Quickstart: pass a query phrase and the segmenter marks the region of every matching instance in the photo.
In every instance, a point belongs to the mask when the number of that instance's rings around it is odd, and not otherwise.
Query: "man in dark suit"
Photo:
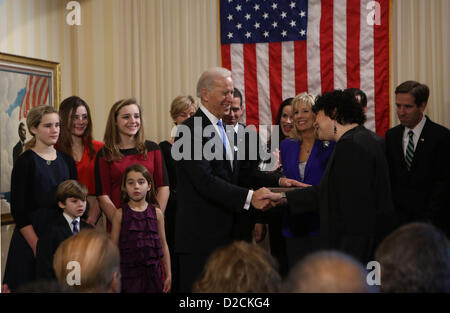
[[[450,232],[450,200],[449,196],[450,186],[450,131],[446,128],[433,122],[423,114],[426,107],[429,95],[429,88],[425,85],[415,81],[406,81],[398,86],[395,91],[396,97],[396,108],[398,117],[400,121],[399,125],[387,131],[386,136],[386,152],[389,165],[393,198],[400,225],[416,221],[428,221],[443,229],[449,236]]]
[[[14,146],[13,151],[13,165],[15,165],[15,163],[19,155],[22,153],[26,138],[26,130],[23,122],[20,122],[18,129],[19,138],[20,138],[19,142]]]
[[[272,205],[264,197],[269,192],[266,188],[261,188],[255,191],[238,186],[239,178],[239,163],[235,158],[233,149],[225,133],[222,122],[222,118],[229,108],[233,100],[233,81],[229,70],[222,68],[213,68],[205,71],[201,76],[197,85],[197,95],[201,100],[201,105],[196,114],[188,119],[179,127],[177,137],[172,149],[172,155],[177,162],[177,209],[175,243],[175,249],[180,258],[180,290],[184,292],[190,292],[193,283],[202,271],[207,258],[216,248],[231,243],[236,237],[236,214],[242,210],[248,210],[251,205],[261,208]]]
[[[279,186],[279,179],[283,180],[281,174],[269,174],[259,170],[258,165],[261,160],[258,154],[260,144],[258,135],[255,129],[249,128],[244,124],[239,122],[244,112],[243,98],[241,92],[235,87],[234,92],[233,100],[227,113],[223,117],[223,122],[227,125],[226,129],[227,135],[233,143],[235,152],[239,162],[239,177],[238,184],[243,187],[257,189],[266,186]],[[257,233],[255,240],[260,241],[262,238],[262,224],[255,225],[256,220],[260,221],[262,218],[259,211],[255,211],[253,207],[248,210],[241,210],[237,215],[238,232],[236,239],[251,242],[254,226]],[[251,140],[255,140],[256,144],[251,145]]]

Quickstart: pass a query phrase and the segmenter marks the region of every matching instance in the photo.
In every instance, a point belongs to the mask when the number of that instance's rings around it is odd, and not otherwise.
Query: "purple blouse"
[[[301,179],[299,168],[299,158],[301,143],[301,141],[288,138],[282,141],[280,145],[280,152],[282,163],[283,173],[288,178],[293,179],[312,185],[319,185],[329,159],[334,149],[335,143],[330,141],[329,143],[319,140],[315,140],[313,148],[307,161],[304,175],[304,179]],[[285,215],[283,233],[287,237],[292,237],[296,234],[306,233],[304,229],[296,229],[295,224],[295,220],[290,215],[288,211]],[[318,235],[319,227],[319,217],[317,213],[308,213],[302,217],[308,219],[308,232],[312,235]]]

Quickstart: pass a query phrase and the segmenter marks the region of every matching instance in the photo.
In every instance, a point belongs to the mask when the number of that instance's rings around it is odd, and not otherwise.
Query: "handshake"
[[[268,189],[264,187],[253,192],[251,203],[256,209],[265,210],[287,203],[287,199],[280,193],[273,192]],[[282,178],[280,180],[280,187],[306,187],[311,186],[292,179]]]

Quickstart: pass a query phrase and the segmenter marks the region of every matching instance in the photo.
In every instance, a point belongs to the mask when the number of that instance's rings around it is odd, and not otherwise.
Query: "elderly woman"
[[[319,185],[334,147],[334,142],[324,141],[317,139],[315,135],[314,125],[316,117],[312,109],[315,99],[313,95],[304,92],[296,96],[291,103],[293,115],[293,128],[290,133],[290,137],[282,141],[280,145],[280,154],[283,171],[284,176],[311,185]],[[290,216],[288,208],[285,213],[283,225],[283,234],[286,239],[286,246],[289,266],[293,266],[297,261],[310,252],[320,249],[320,245],[318,236],[319,232],[319,216],[317,212],[310,212],[296,216]]]
[[[367,129],[362,126],[365,117],[360,106],[351,94],[338,90],[325,94],[317,99],[314,110],[317,115],[314,126],[319,139],[336,141],[335,149],[331,156],[325,172],[319,185],[289,192],[269,195],[273,200],[283,202],[287,201],[292,215],[316,210],[320,215],[320,237],[325,248],[343,251],[357,258],[364,263],[372,259],[377,237],[375,233],[380,214],[392,209],[391,194],[387,162],[383,152]]]

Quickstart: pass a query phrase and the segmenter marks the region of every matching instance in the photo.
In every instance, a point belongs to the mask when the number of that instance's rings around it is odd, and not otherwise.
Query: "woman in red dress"
[[[60,151],[73,157],[76,163],[78,176],[78,180],[88,188],[89,197],[88,195],[89,208],[87,212],[87,217],[86,221],[94,227],[100,217],[100,210],[98,202],[95,195],[95,179],[94,175],[95,157],[99,149],[103,146],[102,142],[97,141],[92,139],[92,123],[90,111],[88,104],[82,99],[76,96],[72,96],[62,101],[59,110],[61,121],[60,134],[56,148]]]

